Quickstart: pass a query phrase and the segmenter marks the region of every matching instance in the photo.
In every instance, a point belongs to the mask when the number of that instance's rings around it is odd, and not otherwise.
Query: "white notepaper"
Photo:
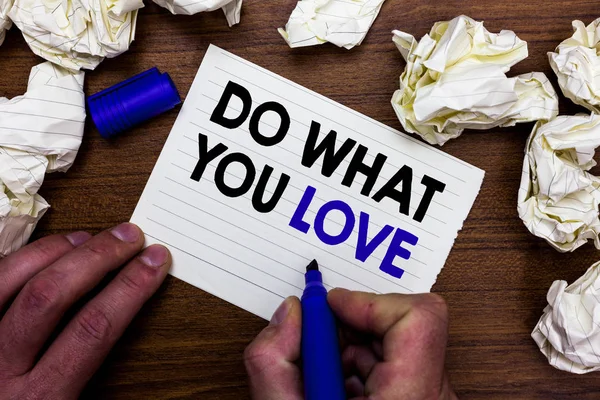
[[[430,290],[478,193],[484,174],[481,170],[214,46],[210,46],[182,108],[132,217],[146,234],[147,244],[160,243],[167,245],[173,253],[172,275],[267,319],[286,296],[302,294],[305,267],[313,258],[319,262],[326,286],[383,293],[416,293]],[[337,132],[335,150],[339,151],[348,138],[357,142],[329,177],[322,175],[323,155],[309,168],[301,163],[312,121],[320,124],[320,130],[313,129],[319,145],[332,130]],[[341,184],[360,144],[367,148],[364,164],[372,165],[379,153],[387,158],[368,196],[360,194],[368,178],[359,172],[349,187]],[[273,169],[263,197],[267,203],[286,173],[290,178],[273,211],[260,213],[253,207],[252,198],[266,164]],[[400,198],[407,215],[401,212],[400,202],[388,197],[376,201],[372,198],[401,170],[405,179],[394,189],[401,193],[408,180],[408,168],[413,172],[408,208],[405,195]],[[229,102],[222,98],[227,88],[242,86],[252,98],[251,112],[239,128],[216,118],[234,120],[244,112],[244,102],[234,94]],[[207,164],[201,175],[194,173],[207,157],[200,157],[199,141],[207,139],[207,150],[228,148]],[[305,213],[299,217],[301,200],[310,190],[310,186],[317,190]],[[428,187],[433,196],[421,222],[414,219],[424,208],[423,196]],[[370,251],[364,251],[365,243],[372,244],[372,252],[363,262],[356,258],[357,243],[361,243],[361,258]],[[290,118],[289,129],[278,133],[287,112]],[[396,235],[417,243],[391,244]],[[234,188],[232,195],[238,195],[248,186],[248,193],[228,198],[226,187]],[[432,181],[445,184],[443,191],[434,191]],[[254,167],[256,175],[250,188],[248,174]],[[328,241],[347,239],[336,245],[325,244],[320,237]],[[392,273],[381,271],[380,265],[393,266]],[[227,106],[222,114],[217,107],[220,101]],[[400,252],[403,247],[405,259],[395,255]],[[426,174],[428,185],[420,183]],[[245,168],[239,159],[251,164]]]

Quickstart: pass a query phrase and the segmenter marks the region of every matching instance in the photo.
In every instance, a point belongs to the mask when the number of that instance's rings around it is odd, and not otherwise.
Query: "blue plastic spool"
[[[110,138],[173,108],[182,102],[171,77],[166,73],[162,73],[154,67],[89,97],[87,101],[89,111],[98,130],[104,138]]]

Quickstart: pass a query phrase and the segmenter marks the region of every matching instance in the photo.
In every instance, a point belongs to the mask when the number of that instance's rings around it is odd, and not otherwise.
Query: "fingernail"
[[[77,247],[84,243],[92,237],[89,233],[83,231],[79,231],[77,232],[73,232],[66,235],[65,236],[68,241],[75,247]]]
[[[168,258],[169,252],[164,246],[160,245],[152,245],[144,250],[141,256],[140,255],[140,260],[146,265],[154,268],[159,267],[165,264]]]
[[[284,301],[278,308],[273,315],[269,324],[270,325],[278,325],[285,320],[289,312],[291,302],[289,298],[288,298],[284,300]]]
[[[129,223],[123,223],[113,228],[110,232],[111,234],[120,240],[126,242],[133,243],[138,241],[140,234],[140,230],[136,225]]]

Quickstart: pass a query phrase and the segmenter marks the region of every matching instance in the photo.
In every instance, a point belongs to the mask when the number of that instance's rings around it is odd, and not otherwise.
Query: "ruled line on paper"
[[[448,223],[440,219],[435,216],[430,212],[427,216],[445,225]],[[185,151],[181,149],[177,149],[182,153],[197,160],[198,157]],[[302,156],[290,150],[283,148],[281,149],[299,158]],[[197,140],[185,135],[185,138],[197,144]],[[343,178],[345,175],[337,171],[333,173]],[[409,207],[410,210],[416,211],[417,207],[413,206],[411,201],[411,205]],[[245,146],[238,144],[239,145],[250,151],[252,151],[257,155],[256,151],[250,149]],[[262,156],[270,161],[278,162],[264,155]],[[243,132],[249,133],[247,129],[240,128]],[[314,165],[321,166],[316,161]],[[257,173],[262,171],[257,168]],[[295,172],[300,172],[296,169]],[[308,175],[302,174],[306,177]],[[222,138],[225,137],[218,135]],[[451,210],[451,208],[445,207]],[[275,177],[271,179],[276,179]]]
[[[30,148],[38,150],[47,150],[47,148],[43,147],[30,145],[14,142],[0,142],[0,146],[7,147],[15,146],[24,147]],[[74,148],[69,148],[54,146],[53,144],[52,149],[62,150],[73,151],[75,152],[79,150]]]
[[[14,115],[20,115],[45,118],[52,119],[54,119],[62,121],[67,121],[76,123],[80,124],[84,123],[84,120],[78,120],[63,118],[58,117],[50,115],[44,115],[28,113],[11,111],[6,111],[0,110],[0,113],[2,113]],[[50,86],[57,87],[59,86],[47,85],[45,86]]]
[[[179,165],[172,163],[172,165],[181,169],[191,174],[193,172]],[[289,186],[301,192],[305,190],[290,183],[288,183]],[[378,228],[383,228],[383,226],[377,223],[370,220],[370,224]],[[420,247],[431,252],[433,250],[424,246],[418,242],[416,247]],[[327,200],[315,194],[314,198],[320,200],[324,203],[328,201]],[[226,172],[226,175],[232,176],[236,178],[241,180],[242,178],[230,172]],[[295,206],[297,205],[289,199],[282,197],[281,199]],[[213,184],[215,183],[204,176],[201,179]],[[206,168],[210,168],[212,170],[216,169],[216,166],[208,164]],[[180,149],[177,150],[188,156],[194,157],[186,152]],[[412,259],[420,263],[424,264],[424,262],[413,257]],[[336,224],[337,226],[343,226],[336,221],[332,220],[330,221]],[[273,192],[265,188],[265,193],[273,194]],[[258,167],[256,169],[257,174],[263,172]],[[351,232],[358,233],[356,226]],[[278,181],[277,177],[272,177],[271,179]],[[249,199],[250,197],[246,195],[241,196]],[[372,256],[376,259],[380,260],[382,259],[374,256]],[[314,211],[308,210],[307,212],[315,213]],[[345,245],[350,246],[348,243],[344,243]],[[278,212],[275,209],[274,212]]]
[[[381,293],[373,288],[348,276],[343,274],[328,267],[326,264],[320,263],[320,268],[321,266],[323,270],[327,270],[332,272],[359,285],[363,288],[373,291],[377,293]],[[168,177],[167,179],[184,187],[191,190],[196,192],[199,194],[203,194],[192,189]],[[242,214],[256,220],[257,222],[263,222],[247,214],[240,211],[232,208],[233,210],[238,211]],[[209,196],[205,196],[212,200],[223,205],[227,205]],[[289,235],[289,233],[276,228],[274,228],[281,232]],[[298,254],[293,252],[286,249],[293,254]],[[291,235],[290,235],[293,239],[297,239]],[[302,257],[308,260],[308,258]],[[195,208],[192,204],[191,206]]]
[[[159,209],[198,227],[202,229],[210,232],[225,239],[230,240],[234,243],[260,255],[285,267],[303,276],[304,276],[304,272],[286,264],[279,260],[274,259],[265,254],[236,241],[231,240],[231,238],[226,237],[217,232],[212,230],[172,211],[155,204],[152,205]],[[214,214],[210,214],[203,210],[188,203],[184,202],[180,199],[169,194],[161,190],[159,192],[166,196],[170,197],[176,200],[181,201],[187,205],[194,208],[223,222],[234,227],[263,240],[274,246],[279,247],[284,250],[304,259],[309,263],[310,259],[288,249],[284,248],[269,240],[230,222]],[[325,283],[323,284],[331,290],[333,287]],[[336,273],[335,271],[331,270],[332,272]]]
[[[328,268],[325,264],[322,263],[318,266],[323,270],[332,272],[335,274],[345,278],[357,284],[366,289],[374,291],[376,290],[360,282],[346,276],[332,269]],[[248,231],[245,231],[256,236],[268,242],[269,243],[281,248],[286,251],[304,259],[308,262],[310,258],[305,257],[289,249],[284,248],[275,244],[267,239]],[[221,220],[239,229],[244,229],[236,225],[234,225],[230,222],[224,220],[213,214],[210,214],[211,216]],[[180,199],[174,197],[173,199],[181,201],[187,205],[196,209],[196,210],[203,211],[196,207],[188,203],[184,202]],[[262,253],[256,253],[277,262],[281,265],[281,260],[275,260],[269,257]],[[289,266],[285,266],[290,269],[296,272],[298,272],[304,277],[304,271],[299,271]],[[162,209],[180,218],[185,218],[165,209]],[[186,221],[195,225],[200,226],[187,218]],[[242,246],[249,250],[256,252],[256,251],[246,246]],[[323,284],[331,289],[332,289],[332,286],[325,283]],[[173,197],[164,192],[161,192],[169,197]],[[233,242],[239,245],[241,245],[239,242]],[[181,183],[174,181],[173,182],[181,184]],[[161,208],[156,205],[153,206]],[[222,235],[216,234],[222,237]]]
[[[292,132],[288,132],[287,135],[304,143],[306,139],[293,134]],[[386,164],[394,168],[399,169],[401,166],[395,165],[388,157]],[[453,212],[453,209],[444,204],[437,201],[438,200],[433,200],[433,202]],[[291,121],[293,121],[310,129],[309,125],[298,120],[290,117]],[[448,193],[458,197],[460,196],[446,187],[443,193],[440,194]],[[262,120],[259,122],[274,129],[278,128],[266,122]],[[197,110],[207,115],[211,115],[211,113],[205,110],[196,107]],[[342,144],[346,141],[336,136],[336,143]],[[217,103],[219,101],[203,93],[203,96]],[[365,156],[367,156],[371,159],[375,159],[375,156],[367,152]],[[414,173],[414,177],[421,180],[423,176]],[[351,163],[346,158],[340,163],[347,164]],[[228,108],[240,112],[240,110],[230,105]],[[391,178],[381,174],[381,178],[389,180]],[[334,174],[343,176],[340,172],[335,171]],[[323,164],[317,161],[314,164],[320,166]],[[324,132],[319,130],[319,134],[327,134]],[[224,86],[218,86],[222,88]]]
[[[157,241],[162,243],[167,246],[175,249],[209,265],[222,271],[234,276],[239,279],[258,287],[268,292],[281,298],[281,299],[285,299],[286,296],[282,296],[282,295],[272,291],[265,287],[260,285],[253,281],[247,279],[228,270],[210,262],[196,255],[162,239],[145,232],[145,235],[152,238]],[[167,227],[165,228],[173,231],[173,229]],[[180,234],[178,231],[174,231],[175,233]],[[147,220],[152,222],[150,219]]]
[[[405,273],[406,273],[416,278],[420,279],[420,276],[406,269],[405,265]],[[410,260],[417,262],[421,264],[426,265],[426,263],[418,259],[413,255]],[[191,173],[192,171],[174,163],[172,165],[185,171]],[[288,218],[291,216],[279,212],[275,209],[273,212],[284,217]],[[382,262],[382,258],[375,256],[373,253],[370,257],[371,258]],[[204,176],[200,180],[204,180],[210,183],[215,183]],[[295,203],[290,200],[282,197],[282,200],[285,200],[293,205]],[[333,223],[339,226],[343,226],[334,220],[329,220]],[[353,249],[355,248],[347,243],[341,243],[344,245]],[[190,190],[194,190],[179,182],[176,182]],[[247,196],[240,196],[244,198],[251,199]],[[306,210],[309,212],[316,214],[314,211]],[[355,230],[352,230],[353,233],[359,233]],[[214,200],[214,197],[206,196]],[[370,222],[370,225],[375,225],[374,223]],[[289,235],[295,239],[296,239],[293,235]],[[395,283],[395,282],[388,279],[390,282]],[[261,220],[257,220],[260,222],[265,222]],[[170,180],[170,178],[166,178]],[[248,214],[244,214],[248,216]]]
[[[403,221],[403,222],[428,234],[434,237],[439,238],[439,236],[434,233],[407,221]],[[259,154],[254,150],[250,149],[244,146],[239,143],[235,143],[239,146],[243,147],[243,148],[282,166],[284,165],[280,162],[271,158]],[[228,140],[225,137],[197,124],[192,121],[188,121],[192,124],[216,136]],[[377,208],[360,199],[349,195],[348,196],[372,209]],[[319,181],[319,184],[328,187],[333,190],[337,190],[329,184]],[[384,213],[394,218],[398,217],[380,208],[379,211]],[[304,173],[297,170],[293,171],[310,179],[312,178]],[[195,140],[186,136],[184,136],[188,139]]]
[[[163,227],[163,228],[170,229],[187,238],[194,241],[199,244],[212,250],[216,252],[232,259],[253,269],[274,279],[287,285],[294,287],[299,290],[302,290],[303,288],[297,286],[285,280],[262,269],[252,265],[246,262],[235,257],[230,254],[220,250],[210,245],[205,242],[200,241],[180,231],[175,230],[169,226],[164,224],[149,217],[148,216],[148,220]]]
[[[272,225],[267,224],[265,221],[254,217],[248,214],[234,208],[202,192],[196,190],[169,177],[166,177],[166,179],[194,192],[212,200],[232,210],[234,210],[256,221],[266,225],[276,230],[289,236],[295,240],[298,240],[318,250],[329,254],[339,259],[343,262],[349,263],[379,278],[411,292],[412,290],[398,283],[362,267],[354,263],[349,262],[340,256],[315,245],[303,239],[297,237],[287,232]],[[339,271],[327,268],[339,275],[375,292],[380,293],[377,290],[338,272]],[[418,275],[404,271],[417,278],[421,278]],[[196,209],[196,207],[179,199],[182,202]],[[257,237],[262,238],[261,236],[255,233]],[[175,166],[181,168],[179,165],[173,164]]]
[[[57,132],[45,131],[41,131],[22,128],[12,127],[6,127],[0,126],[0,129],[7,130],[16,130],[25,132],[42,134],[49,135],[71,136],[72,137],[79,138],[80,136],[76,134],[66,133]]]
[[[54,100],[45,99],[41,99],[29,97],[26,98],[29,100],[31,100],[45,102],[57,104],[66,105],[85,109],[85,107],[81,106],[80,105],[66,102],[62,102]]]
[[[47,84],[45,85],[48,86],[53,87],[55,88],[80,94],[81,95],[84,97],[85,97],[85,94],[80,92],[79,90],[63,87],[55,85]]]

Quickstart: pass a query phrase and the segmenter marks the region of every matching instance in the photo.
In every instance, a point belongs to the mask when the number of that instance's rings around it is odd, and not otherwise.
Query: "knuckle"
[[[446,300],[441,296],[435,293],[428,293],[424,295],[426,301],[427,307],[435,311],[438,315],[443,316],[448,316],[448,306]]]
[[[26,263],[30,265],[34,265],[38,264],[43,265],[53,262],[59,256],[72,247],[66,238],[61,235],[53,235],[42,238],[30,243],[19,252],[15,252],[8,257],[20,263]]]
[[[24,400],[53,400],[58,398],[58,397],[53,389],[54,386],[47,376],[43,376],[30,374],[23,380],[23,389],[15,399]]]
[[[422,300],[415,308],[415,313],[421,317],[430,321],[433,319],[438,324],[446,326],[448,323],[448,305],[444,298],[437,294],[433,293],[422,294]]]
[[[105,243],[96,241],[91,241],[83,245],[85,250],[89,256],[102,259],[107,257],[111,255],[110,247]]]
[[[268,343],[264,341],[256,341],[256,340],[247,346],[244,352],[244,364],[249,376],[258,375],[276,363],[276,359],[270,350],[270,347]]]
[[[112,323],[106,311],[98,306],[88,307],[82,310],[75,323],[76,325],[75,330],[77,338],[83,342],[93,346],[107,342],[111,336],[113,329]]]
[[[149,278],[149,271],[145,268],[138,268],[134,274],[130,271],[124,271],[118,275],[118,279],[128,293],[136,293],[145,291],[148,284]]]
[[[53,237],[47,237],[40,239],[33,242],[29,245],[31,250],[31,257],[35,257],[36,259],[43,260],[47,259],[52,258],[56,251],[56,243]]]
[[[243,355],[244,362],[247,367],[249,363],[250,364],[253,364],[256,358],[259,354],[261,352],[262,352],[259,347],[255,342],[251,342],[245,349]]]
[[[32,383],[28,376],[19,376],[21,377],[4,378],[0,378],[0,398],[8,400],[38,400],[45,399],[43,392],[43,386],[35,382]]]
[[[24,308],[32,313],[44,313],[51,309],[60,303],[61,295],[60,287],[56,279],[50,276],[34,278],[33,280],[26,284],[22,291]]]

